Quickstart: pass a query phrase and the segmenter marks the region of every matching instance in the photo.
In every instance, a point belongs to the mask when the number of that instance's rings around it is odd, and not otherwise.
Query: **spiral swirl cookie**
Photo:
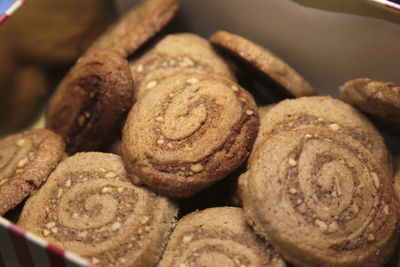
[[[186,216],[179,220],[176,227],[171,235],[167,248],[158,267],[181,266],[203,266],[214,267],[225,266],[267,266],[282,267],[287,266],[282,259],[274,250],[271,245],[267,244],[252,231],[250,227],[246,225],[243,216],[242,209],[233,207],[217,207],[194,212]]]
[[[39,130],[32,130],[10,136],[0,140],[0,215],[13,208],[22,201],[35,190],[39,188],[60,160],[64,151],[64,144],[61,137],[48,130],[41,129]]]
[[[326,96],[316,96],[312,97],[304,97],[296,99],[290,99],[282,101],[269,110],[267,114],[260,119],[260,130],[254,146],[256,148],[274,133],[284,131],[289,131],[295,129],[314,127],[323,127],[338,133],[343,133],[352,137],[359,142],[373,154],[389,177],[393,177],[393,162],[392,157],[386,146],[384,139],[377,130],[364,115],[351,106],[339,100]]]
[[[177,0],[144,0],[124,15],[115,23],[108,28],[89,48],[86,54],[89,54],[104,50],[111,50],[118,53],[125,58],[132,54],[143,44],[163,28],[173,17],[178,9],[179,4]]]
[[[128,62],[116,53],[111,51],[103,51],[83,58],[73,67],[62,81],[48,102],[46,118],[48,128],[62,135],[67,144],[67,152],[71,154],[80,151],[88,151],[97,149],[104,143],[120,120],[123,114],[129,110],[134,101],[134,91],[133,82],[129,67]]]
[[[318,94],[317,93],[314,88],[301,76],[291,67],[281,59],[268,50],[238,35],[232,34],[225,31],[216,31],[209,39],[212,44],[227,51],[249,64],[274,81],[285,91],[294,97],[309,96]]]
[[[155,46],[142,56],[137,59],[130,61],[131,70],[135,81],[137,98],[139,99],[148,91],[157,85],[161,80],[174,74],[186,72],[189,73],[206,73],[209,75],[222,75],[233,81],[237,81],[228,64],[215,52],[208,41],[197,35],[189,33],[180,33],[178,34],[172,34],[168,35],[159,41]]]
[[[357,107],[367,113],[386,119],[386,120],[398,123],[400,122],[400,87],[391,82],[382,82],[366,78],[359,78],[347,82],[340,87],[340,98],[344,101]]]
[[[167,199],[159,196],[145,189],[132,185],[128,179],[126,171],[119,156],[111,154],[95,152],[79,153],[61,162],[40,191],[26,202],[19,220],[19,225],[56,245],[85,257],[93,263],[103,266],[155,266],[161,257],[164,246],[172,229],[177,211],[176,207]]]
[[[243,207],[246,215],[246,219],[256,232],[267,239],[287,261],[299,266],[382,266],[389,259],[398,239],[397,221],[398,221],[391,182],[369,151],[353,139],[344,134],[333,132],[320,127],[275,133],[257,149],[252,161],[249,161],[249,170],[242,189]]]
[[[150,94],[146,94],[134,105],[129,114],[124,127],[122,137],[122,157],[130,175],[156,192],[171,197],[187,197],[223,178],[242,164],[248,155],[258,131],[258,121],[257,108],[252,96],[238,85],[228,80],[197,74],[178,74],[164,79],[152,90]]]

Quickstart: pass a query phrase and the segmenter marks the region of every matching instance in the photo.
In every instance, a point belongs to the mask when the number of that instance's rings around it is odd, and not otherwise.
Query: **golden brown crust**
[[[64,151],[64,144],[61,137],[48,130],[41,129],[26,131],[22,133],[9,136],[0,141],[0,215],[13,208],[22,201],[35,190],[39,188],[60,160]]]
[[[88,151],[99,148],[106,140],[113,129],[118,123],[122,115],[127,112],[134,102],[134,93],[133,82],[129,67],[128,62],[115,52],[109,51],[103,51],[83,58],[73,67],[62,81],[48,102],[46,118],[47,127],[63,136],[67,144],[67,152],[71,154],[78,151]]]
[[[291,95],[294,97],[309,96],[318,94],[317,93],[314,88],[290,66],[267,49],[260,46],[238,35],[232,34],[225,31],[216,31],[209,39],[211,43],[233,54],[259,70],[273,80]]]
[[[159,265],[160,267],[177,266],[251,266],[257,267],[266,266],[284,267],[286,264],[270,245],[257,236],[244,221],[242,209],[233,207],[217,207],[194,212],[186,216],[179,220],[175,229],[171,235],[167,248]]]
[[[400,122],[400,87],[391,82],[382,82],[366,78],[359,78],[347,82],[340,87],[340,98],[344,101],[357,107],[367,113],[381,117],[389,121]]]
[[[180,33],[178,34],[171,34],[166,36],[162,39],[150,50],[138,59],[130,61],[132,75],[135,79],[137,100],[139,99],[156,84],[162,80],[174,74],[181,73],[205,73],[209,75],[221,75],[233,81],[237,81],[228,64],[215,52],[208,41],[197,35],[189,33]]]
[[[238,85],[228,80],[197,74],[179,74],[166,78],[134,105],[127,118],[122,137],[122,157],[130,174],[138,177],[141,183],[146,185],[156,192],[173,197],[184,197],[192,195],[202,189],[223,178],[242,164],[248,155],[258,130],[258,118],[256,105],[252,96]]]
[[[111,50],[118,53],[125,58],[134,53],[138,48],[159,31],[170,21],[177,11],[179,5],[177,0],[145,0],[130,10],[115,23],[108,28],[105,33],[100,36],[89,48],[86,54],[88,54],[104,50]]]
[[[169,235],[174,225],[177,209],[172,202],[145,189],[132,185],[128,179],[126,171],[119,156],[111,154],[95,152],[78,153],[60,163],[42,188],[26,202],[20,217],[18,224],[22,227],[60,247],[78,254],[94,263],[104,266],[156,266],[161,256]]]
[[[247,220],[259,234],[266,238],[288,261],[300,266],[382,266],[390,258],[398,238],[397,224],[398,220],[391,182],[369,151],[346,135],[321,128],[313,128],[280,132],[273,135],[260,146],[249,165],[249,169],[243,193],[243,205]]]
[[[260,121],[260,130],[254,146],[254,150],[272,134],[281,131],[289,131],[295,129],[315,127],[324,127],[330,130],[348,135],[352,137],[368,149],[373,154],[389,177],[393,177],[393,163],[392,156],[386,146],[384,139],[373,125],[366,117],[353,107],[339,100],[326,96],[316,96],[312,97],[305,97],[285,100],[275,105]]]

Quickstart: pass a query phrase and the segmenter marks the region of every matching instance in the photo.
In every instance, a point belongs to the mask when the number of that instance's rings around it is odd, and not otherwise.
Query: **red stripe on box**
[[[8,15],[4,13],[4,14],[0,16],[0,24],[4,22],[8,17]]]
[[[51,266],[58,267],[66,267],[66,265],[64,257],[65,251],[53,245],[49,244],[47,247],[47,254],[48,254],[51,265]]]
[[[19,227],[11,223],[8,229],[10,236],[12,242],[19,261],[20,265],[25,267],[34,267],[33,261],[30,252],[25,235],[26,235],[26,231]]]

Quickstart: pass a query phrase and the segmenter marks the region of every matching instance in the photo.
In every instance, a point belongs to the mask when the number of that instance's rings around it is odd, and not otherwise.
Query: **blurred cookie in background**
[[[15,46],[15,55],[22,60],[36,63],[54,65],[71,63],[80,56],[104,28],[111,13],[112,0],[84,0],[86,1],[74,0],[65,1],[59,0],[36,0],[34,1],[27,1],[13,16],[8,23],[12,24],[13,30],[12,38]]]
[[[25,128],[34,119],[47,97],[70,65],[78,58],[105,27],[109,19],[113,15],[112,0],[67,1],[36,0],[28,1],[11,17],[0,26],[0,56],[1,60],[0,73],[0,136]]]

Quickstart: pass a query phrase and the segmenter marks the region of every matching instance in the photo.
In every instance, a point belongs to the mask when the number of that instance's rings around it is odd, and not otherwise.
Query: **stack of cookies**
[[[288,266],[383,266],[391,257],[399,239],[397,200],[392,187],[400,187],[399,171],[394,178],[393,160],[382,136],[366,116],[350,105],[328,96],[317,96],[316,90],[296,71],[272,52],[240,36],[223,31],[216,32],[208,40],[191,33],[173,33],[153,38],[146,47],[142,46],[172,19],[178,8],[177,0],[144,0],[107,29],[89,48],[63,79],[48,102],[46,117],[46,129],[25,131],[0,141],[0,214],[8,217],[8,212],[27,198],[18,220],[20,226],[64,249],[75,253],[100,266]],[[251,91],[247,91],[236,78],[235,69],[261,74],[268,85],[272,84],[291,98],[268,106],[258,107]],[[235,185],[234,196],[229,189],[231,181]]]

